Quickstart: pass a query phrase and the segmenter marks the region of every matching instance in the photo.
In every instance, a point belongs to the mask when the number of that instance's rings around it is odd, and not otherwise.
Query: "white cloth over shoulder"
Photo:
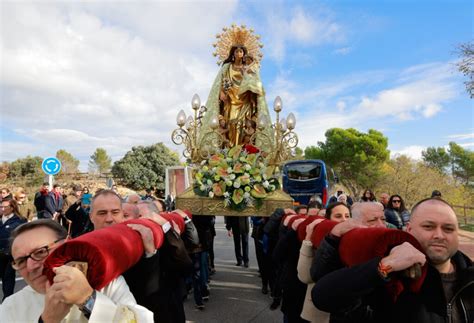
[[[147,309],[137,304],[135,299],[131,293],[123,277],[120,276],[104,288],[97,292],[94,306],[89,320],[80,312],[77,306],[73,306],[68,315],[61,321],[65,323],[74,322],[88,322],[92,323],[115,322],[153,322],[153,313]],[[0,323],[27,322],[37,323],[40,316],[43,311],[45,296],[36,292],[29,285],[18,292],[5,299],[0,306]]]

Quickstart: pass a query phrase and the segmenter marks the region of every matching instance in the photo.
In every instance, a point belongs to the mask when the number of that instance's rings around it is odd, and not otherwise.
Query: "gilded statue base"
[[[281,190],[274,191],[265,198],[261,207],[257,209],[254,207],[248,207],[241,211],[232,210],[224,206],[224,200],[219,198],[212,198],[199,196],[194,193],[192,188],[188,188],[186,191],[176,197],[176,208],[190,210],[193,215],[227,216],[269,216],[278,208],[293,208],[293,199],[287,194]]]

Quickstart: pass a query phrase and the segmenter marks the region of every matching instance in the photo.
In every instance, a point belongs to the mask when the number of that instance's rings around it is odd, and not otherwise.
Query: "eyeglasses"
[[[11,264],[13,269],[18,270],[24,269],[26,266],[28,258],[31,258],[36,261],[40,261],[44,259],[48,256],[51,249],[53,247],[60,241],[65,239],[66,238],[61,238],[45,246],[39,248],[30,253],[29,255],[21,257],[18,258],[13,260]]]
[[[401,200],[392,200],[393,203],[401,203]]]

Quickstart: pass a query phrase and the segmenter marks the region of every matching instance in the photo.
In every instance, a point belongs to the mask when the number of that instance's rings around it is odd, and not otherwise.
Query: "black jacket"
[[[384,215],[386,219],[387,222],[392,224],[398,228],[396,229],[402,229],[403,225],[403,220],[399,212],[391,208],[386,208],[384,211]]]
[[[415,294],[408,290],[404,290],[394,303],[386,292],[387,281],[380,276],[377,269],[380,258],[375,258],[368,262],[349,268],[342,268],[326,275],[317,281],[312,291],[313,302],[318,309],[336,314],[339,322],[392,322],[415,323],[443,323],[450,322],[449,308],[456,304],[463,322],[473,323],[474,317],[474,268],[470,259],[458,251],[452,258],[457,274],[457,282],[452,300],[446,300],[439,272],[433,267],[429,265],[426,277],[419,293]]]
[[[250,232],[249,221],[248,217],[240,216],[226,216],[225,219],[226,229],[228,230],[232,230],[232,231],[234,235],[239,234],[247,234]]]
[[[154,256],[147,258],[143,258],[133,267],[123,274],[124,277],[139,305],[146,307],[154,313],[154,318],[155,322],[185,323],[185,315],[182,301],[184,284],[182,279],[192,272],[192,262],[188,255],[183,242],[174,230],[170,229],[165,235],[164,243]]]
[[[52,218],[55,212],[62,213],[63,203],[63,198],[61,194],[57,200],[54,193],[55,192],[50,192],[45,198],[45,202],[44,217],[48,218]]]
[[[72,221],[71,226],[71,237],[74,238],[91,231],[93,231],[93,225],[91,221],[89,216],[82,206],[80,201],[78,201],[72,205],[66,210],[65,216],[68,220]]]
[[[211,249],[213,242],[213,236],[214,238],[213,231],[214,231],[213,226],[213,220],[212,216],[200,215],[193,215],[192,221],[198,234],[199,242],[198,246],[192,246],[188,251],[192,253],[202,252],[203,251],[207,251]]]
[[[15,214],[14,216],[9,219],[4,223],[2,221],[0,216],[0,253],[6,254],[10,254],[10,250],[9,241],[11,233],[20,225],[27,222],[26,219],[23,218]]]
[[[289,228],[286,233],[280,238],[273,252],[273,260],[281,270],[279,274],[280,285],[283,291],[282,300],[282,304],[281,311],[287,315],[288,322],[306,322],[300,318],[303,307],[307,285],[303,283],[298,279],[297,268],[301,243],[298,239],[297,232]]]

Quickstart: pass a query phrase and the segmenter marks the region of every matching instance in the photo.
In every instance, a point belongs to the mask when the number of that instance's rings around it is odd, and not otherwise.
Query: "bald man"
[[[334,271],[321,278],[316,284],[312,292],[313,302],[318,309],[330,312],[341,322],[402,322],[406,323],[473,322],[474,318],[474,268],[470,259],[458,250],[458,222],[454,211],[448,203],[440,199],[431,198],[420,201],[413,207],[411,221],[407,229],[418,241],[422,247],[424,254],[407,242],[393,248],[385,258],[375,258],[363,264]],[[426,276],[420,290],[417,294],[405,288],[395,301],[388,297],[386,285],[396,273],[410,268],[416,264],[422,265],[428,263]]]
[[[380,203],[382,203],[384,207],[384,210],[387,206],[389,201],[390,195],[387,193],[384,192],[379,195],[379,199]]]

